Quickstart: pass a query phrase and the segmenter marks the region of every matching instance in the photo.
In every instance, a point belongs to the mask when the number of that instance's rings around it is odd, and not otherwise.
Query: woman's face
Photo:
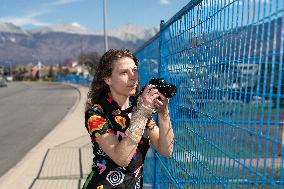
[[[106,78],[105,81],[109,86],[111,91],[111,93],[116,93],[112,95],[128,96],[127,97],[135,95],[137,86],[138,84],[138,71],[134,61],[130,58],[126,57],[119,59],[113,63],[113,68],[111,77]]]

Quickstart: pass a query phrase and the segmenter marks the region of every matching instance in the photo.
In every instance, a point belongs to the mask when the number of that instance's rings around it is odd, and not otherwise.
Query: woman
[[[151,143],[158,152],[164,156],[170,156],[173,149],[173,139],[174,135],[171,126],[168,107],[168,100],[152,85],[147,85],[137,100],[138,72],[138,60],[127,50],[108,50],[101,58],[91,85],[86,106],[85,119],[85,125],[90,135],[93,145],[93,150],[94,156],[92,170],[85,182],[83,189],[133,188],[143,188],[143,165],[145,157]],[[159,126],[158,128],[151,116],[153,112],[158,112],[158,118]]]

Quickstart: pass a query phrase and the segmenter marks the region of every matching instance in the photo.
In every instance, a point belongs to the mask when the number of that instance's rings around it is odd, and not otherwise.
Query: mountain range
[[[94,31],[88,29],[76,23],[50,26],[31,30],[26,30],[10,23],[0,23],[0,64],[7,62],[14,64],[23,64],[32,62],[34,63],[40,61],[44,64],[56,64],[61,63],[68,58],[77,59],[81,53],[87,53],[96,51],[100,54],[104,54],[104,36],[102,32]],[[132,24],[128,24],[109,31],[108,34],[108,48],[121,48],[133,51],[158,32],[158,28],[145,28],[141,26]]]

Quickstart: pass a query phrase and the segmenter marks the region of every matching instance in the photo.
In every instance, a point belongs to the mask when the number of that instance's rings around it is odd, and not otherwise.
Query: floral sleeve
[[[87,130],[93,139],[94,139],[106,133],[111,133],[112,131],[112,127],[110,123],[105,115],[100,108],[99,104],[98,106],[94,106],[92,109],[88,110],[85,114],[85,125]]]

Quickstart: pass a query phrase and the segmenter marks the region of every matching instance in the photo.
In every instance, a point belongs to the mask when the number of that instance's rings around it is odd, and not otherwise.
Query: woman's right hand
[[[147,86],[146,86],[144,90],[140,96],[141,99],[142,97],[142,101],[143,105],[148,106],[146,107],[151,107],[152,109],[154,108],[155,100],[156,99],[159,97],[158,91],[155,87],[155,85],[151,85],[151,84]]]

